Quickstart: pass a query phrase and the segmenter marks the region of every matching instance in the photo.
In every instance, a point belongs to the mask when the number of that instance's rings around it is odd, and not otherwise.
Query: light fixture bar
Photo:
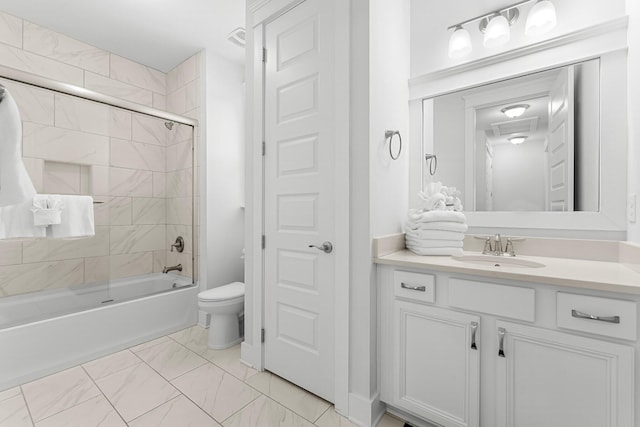
[[[537,0],[524,0],[504,8],[487,13],[484,14],[448,27],[447,30],[455,29],[457,27],[466,25],[473,22],[479,21],[488,17],[500,14],[507,11],[532,2]]]

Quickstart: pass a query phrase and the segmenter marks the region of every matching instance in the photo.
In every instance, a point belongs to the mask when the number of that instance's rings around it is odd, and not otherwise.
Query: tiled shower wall
[[[191,152],[186,152],[189,147],[184,141],[186,136],[182,136],[170,134],[168,145],[167,179],[168,203],[176,211],[181,210],[184,215],[180,218],[169,215],[167,230],[168,238],[175,238],[176,233],[183,231],[183,235],[188,243],[189,254],[186,248],[184,254],[167,253],[167,264],[174,265],[178,263],[190,265],[191,248],[195,249],[193,267],[194,271],[198,272],[200,258],[198,249],[198,245],[191,246],[191,226],[185,227],[187,216],[184,210],[191,201],[191,193],[184,193],[190,190],[191,186],[174,185],[174,183],[180,183],[187,179],[190,184],[193,174]],[[167,110],[173,113],[182,115],[198,120],[202,123],[201,116],[201,70],[202,52],[189,58],[172,70],[167,73]],[[195,210],[194,221],[196,235],[200,235],[199,219],[200,201],[200,189],[196,178],[194,189]],[[201,126],[195,128],[194,145],[194,152],[198,153],[200,148],[199,143],[201,139]],[[196,177],[200,176],[199,171],[201,156],[196,156]],[[169,159],[176,153],[179,162],[173,163]],[[187,271],[187,275],[192,277],[193,271]],[[192,128],[180,129],[186,132]],[[191,206],[189,206],[189,215],[191,215]]]
[[[191,249],[191,179],[189,172],[191,161],[191,126],[175,125],[170,132],[162,120],[12,82],[3,81],[19,104],[24,128],[23,154],[27,168],[39,192],[70,194],[90,194],[105,204],[96,205],[96,234],[95,238],[72,241],[38,240],[19,242],[0,242],[0,296],[14,295],[41,290],[78,285],[159,271],[176,260],[185,266],[184,274],[191,275],[191,255],[176,256],[167,251],[177,234],[185,236],[187,247]],[[167,76],[160,72],[6,14],[0,12],[0,64],[167,111]]]

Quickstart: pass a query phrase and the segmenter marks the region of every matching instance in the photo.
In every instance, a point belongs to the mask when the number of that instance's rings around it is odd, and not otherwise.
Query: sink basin
[[[460,262],[481,265],[488,267],[494,267],[498,268],[503,267],[528,268],[540,268],[546,265],[537,262],[515,257],[494,256],[488,255],[462,255],[460,256],[452,256],[453,259]]]

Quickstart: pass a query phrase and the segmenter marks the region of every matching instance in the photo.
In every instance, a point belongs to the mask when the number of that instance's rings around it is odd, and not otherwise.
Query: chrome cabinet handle
[[[577,310],[573,309],[571,312],[572,317],[600,321],[609,323],[620,324],[620,316],[615,316],[603,317],[589,314],[581,312]]]
[[[506,330],[503,328],[498,328],[499,344],[498,356],[501,357],[505,358],[504,345],[504,341]]]
[[[321,246],[315,245],[309,245],[309,248],[315,248],[322,251],[326,253],[331,253],[333,250],[333,246],[331,242],[327,241],[325,241]]]
[[[409,285],[403,282],[401,282],[401,288],[405,289],[418,291],[422,292],[426,292],[426,286],[415,286]]]
[[[477,350],[476,337],[478,327],[478,323],[476,322],[471,322],[471,345],[471,349],[476,350]]]

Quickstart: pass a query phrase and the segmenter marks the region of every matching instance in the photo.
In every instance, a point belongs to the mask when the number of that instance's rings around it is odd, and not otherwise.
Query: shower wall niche
[[[50,240],[0,241],[0,296],[4,297],[33,292],[83,286],[122,278],[162,272],[164,266],[183,264],[182,275],[193,277],[193,210],[193,127],[142,114],[0,78],[16,100],[23,120],[23,159],[38,193],[91,195],[94,199],[96,237],[76,240]],[[181,253],[169,251],[177,236],[185,238],[185,250]]]

